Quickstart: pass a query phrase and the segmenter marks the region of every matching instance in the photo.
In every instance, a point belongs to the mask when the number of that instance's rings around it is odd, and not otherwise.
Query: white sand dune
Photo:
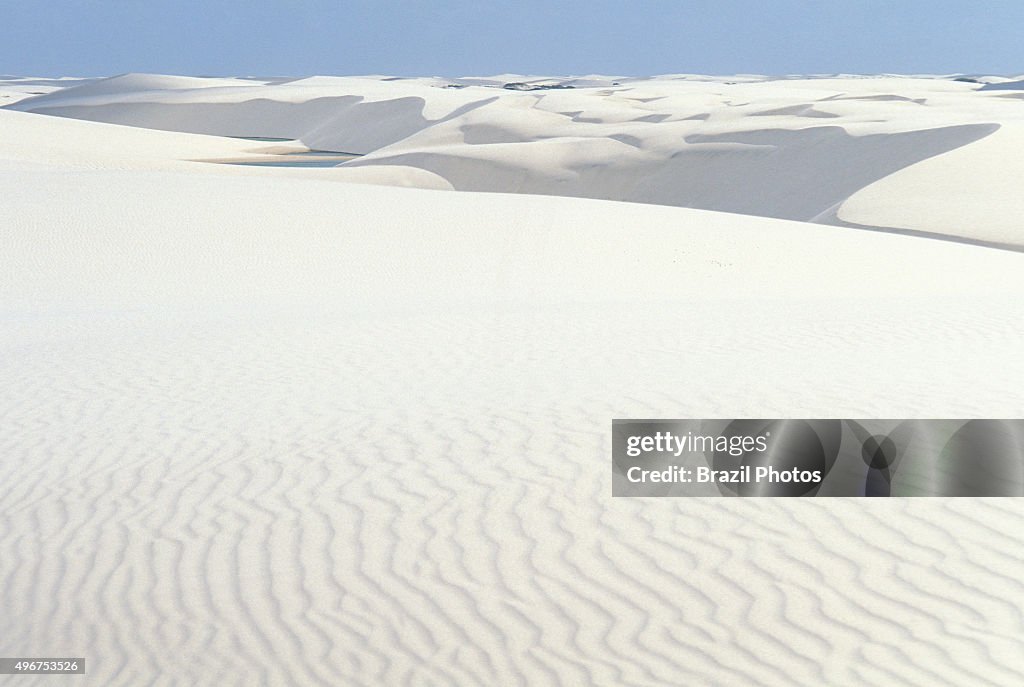
[[[486,107],[504,137],[522,121],[571,122],[530,95],[469,86],[418,114],[435,123],[375,154],[380,164],[332,169],[275,169],[187,161],[254,154],[276,145],[0,111],[0,655],[87,656],[86,685],[282,685],[1020,685],[1024,677],[1023,509],[1014,500],[769,500],[611,499],[610,420],[614,417],[1004,417],[1024,406],[1024,254],[948,241],[687,208],[529,195],[445,192],[342,183],[346,175],[380,174],[433,136],[452,135],[452,149],[492,148],[487,174],[559,176],[604,157],[618,165],[617,124],[574,123],[606,134],[475,145]],[[938,116],[817,134],[815,146],[833,151],[845,135],[886,136],[901,157],[903,133],[974,165],[992,164],[997,152],[980,147],[1010,126],[967,143],[949,127],[984,127],[987,117],[966,113],[956,122]],[[708,106],[705,81],[675,79],[671,106],[652,101],[620,106],[676,116],[674,136],[747,136],[748,121],[793,123],[800,114],[727,115]],[[816,110],[873,117],[925,106],[900,100],[816,102]],[[750,112],[790,108],[808,86],[792,80],[776,84],[774,102],[744,105]],[[953,110],[976,96],[964,83],[922,83]],[[863,194],[917,188],[909,168],[861,188]],[[198,93],[265,88],[260,84],[174,89],[207,121]],[[709,163],[761,142],[685,142],[710,147]],[[884,199],[855,205],[854,219],[900,222],[901,216],[875,215]],[[672,157],[649,140],[634,155]],[[67,684],[68,678],[18,678],[18,684]],[[939,177],[954,164],[941,155],[928,161]],[[595,112],[617,101],[593,93]],[[927,201],[913,218],[938,219]],[[893,86],[862,79],[881,96]],[[84,104],[78,114],[114,112]],[[390,82],[363,80],[383,94]]]
[[[1010,80],[988,83],[981,89],[987,91],[994,90],[1024,90],[1024,79],[1018,80]]]
[[[839,207],[838,218],[851,223],[967,238],[1020,249],[1024,242],[1024,156],[1015,152],[1024,150],[1024,111],[1018,121],[1004,124],[993,134],[974,143],[905,168],[854,193]]]
[[[90,82],[93,79],[69,78],[45,78],[0,76],[0,107],[8,106],[24,99],[30,98]]]
[[[4,132],[3,151],[0,155],[0,169],[20,170],[33,167],[89,170],[108,169],[166,170],[173,169],[186,170],[193,175],[227,176],[232,174],[331,180],[345,182],[373,183],[445,190],[453,188],[444,178],[421,169],[396,167],[386,170],[364,170],[277,167],[271,170],[256,166],[245,167],[210,163],[220,161],[244,162],[265,161],[308,150],[296,141],[268,142],[159,131],[58,118],[53,118],[41,127],[38,116],[12,111],[0,111],[0,126]]]
[[[1018,212],[999,210],[1013,193],[1006,186],[1016,173],[990,161],[1014,144],[1023,117],[1014,80],[981,77],[835,77],[801,78],[668,76],[644,79],[593,76],[562,79],[508,74],[482,78],[428,79],[325,77],[285,80],[202,79],[129,74],[18,100],[12,109],[168,130],[229,136],[264,136],[297,139],[310,148],[364,155],[345,164],[345,179],[462,190],[575,196],[679,206],[788,219],[904,230],[1013,247],[1024,247],[1024,229]],[[894,209],[892,200],[907,192],[915,199]],[[981,143],[1003,127],[1011,130],[986,146]],[[506,90],[508,83],[549,90]]]

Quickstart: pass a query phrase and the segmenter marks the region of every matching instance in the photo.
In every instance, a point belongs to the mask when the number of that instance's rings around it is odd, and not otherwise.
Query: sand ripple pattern
[[[88,674],[74,683],[107,687],[309,685],[396,687],[595,685],[1020,686],[1024,678],[1024,500],[753,500],[611,499],[611,419],[618,417],[999,417],[1024,407],[1024,254],[944,241],[676,208],[552,197],[434,192],[208,171],[211,166],[113,170],[65,166],[6,161],[0,150],[0,656],[86,656]],[[145,145],[139,132],[91,124],[88,142],[111,153]],[[23,138],[45,141],[64,119],[7,112]],[[69,685],[69,677],[21,677],[0,684]]]
[[[250,321],[109,316],[11,320],[5,324],[0,362],[0,654],[87,655],[89,684],[106,685],[867,685],[1019,685],[1024,678],[1023,506],[1012,500],[781,501],[610,499],[609,413],[677,415],[726,407],[713,383],[683,385],[683,377],[717,361],[770,355],[786,343],[736,331],[728,343],[690,338],[694,361],[682,361],[666,379],[657,355],[687,318],[667,322],[637,361],[632,346],[586,346],[636,314],[582,311],[570,327],[563,313],[394,318]],[[807,369],[804,376],[767,372],[767,381],[794,392],[816,375]],[[991,322],[972,343],[1000,356],[1000,324]],[[67,678],[19,678],[19,684],[54,684]],[[807,399],[808,407],[828,397],[822,389]]]

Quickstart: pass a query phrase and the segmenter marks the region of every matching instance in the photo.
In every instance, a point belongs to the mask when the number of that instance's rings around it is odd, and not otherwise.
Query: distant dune
[[[994,499],[843,500],[611,499],[612,417],[1006,417],[1024,408],[1024,215],[1019,195],[1022,102],[951,77],[778,79],[756,77],[387,79],[382,77],[245,80],[129,75],[77,82],[7,79],[0,88],[14,103],[0,117],[0,655],[86,656],[88,675],[17,684],[167,685],[1020,685],[1024,679],[1022,599],[1024,510],[1017,501]],[[338,166],[316,166],[324,149],[363,155]],[[504,83],[573,85],[572,89],[509,90]]]
[[[310,148],[360,154],[362,158],[345,163],[345,179],[466,190],[574,196],[660,204],[807,221],[916,232],[1012,247],[1024,246],[1024,197],[1012,181],[1024,177],[1024,157],[1000,155],[1024,141],[1020,100],[1010,96],[1024,82],[990,77],[915,77],[723,78],[676,76],[641,79],[592,76],[566,79],[501,75],[489,78],[423,79],[316,77],[300,79],[211,79],[129,74],[85,83],[20,100],[9,107],[25,111],[175,131],[231,136],[270,136],[298,140]],[[983,142],[998,131],[997,141]]]

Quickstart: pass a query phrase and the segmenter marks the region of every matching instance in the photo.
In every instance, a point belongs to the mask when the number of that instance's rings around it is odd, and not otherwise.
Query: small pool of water
[[[321,168],[333,167],[346,161],[351,159],[356,156],[349,156],[347,157],[316,158],[310,159],[286,159],[278,160],[270,159],[260,160],[230,161],[221,163],[226,164],[246,166],[289,167],[323,167]]]
[[[353,154],[330,151],[309,150],[308,151],[274,154],[267,154],[245,158],[211,161],[223,164],[250,166],[285,167],[322,168],[335,166],[360,156]]]
[[[297,139],[284,138],[266,137],[254,137],[236,136],[232,136],[227,138],[232,138],[240,140],[257,141],[262,142],[287,142],[292,141]]]

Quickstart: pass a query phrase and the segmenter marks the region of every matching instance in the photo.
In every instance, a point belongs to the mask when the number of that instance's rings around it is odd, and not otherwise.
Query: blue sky
[[[0,73],[30,75],[107,75],[135,71],[206,75],[396,74],[453,76],[500,73],[644,75],[679,72],[723,74],[736,73],[1024,73],[1024,0],[636,0],[632,2],[532,0],[509,2],[481,0],[389,1],[263,0],[0,0]]]

